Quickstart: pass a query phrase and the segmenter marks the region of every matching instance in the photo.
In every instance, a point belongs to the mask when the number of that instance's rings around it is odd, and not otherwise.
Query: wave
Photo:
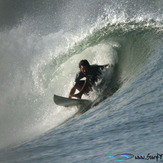
[[[74,74],[78,71],[77,67],[78,63],[81,59],[86,58],[90,61],[91,64],[108,64],[116,65],[113,79],[112,84],[113,87],[116,86],[116,90],[127,80],[134,76],[136,72],[140,67],[148,58],[151,55],[156,51],[158,47],[154,46],[161,40],[162,28],[162,23],[151,20],[150,21],[136,22],[109,24],[100,29],[96,30],[82,40],[76,43],[64,53],[61,53],[52,59],[50,63],[44,66],[37,70],[42,76],[42,80],[41,87],[51,87],[51,83],[61,83],[58,81],[64,81],[71,80],[71,86],[74,76]],[[59,79],[61,73],[64,73],[63,78]],[[67,89],[65,94],[63,90],[62,92],[65,96],[68,91]],[[55,70],[51,69],[53,64]],[[61,84],[66,86],[66,82]],[[39,85],[37,80],[36,82],[38,86]],[[68,78],[66,77],[69,73]],[[58,79],[55,81],[56,77]],[[66,69],[69,68],[69,71]]]
[[[50,29],[47,33],[45,24],[40,31],[36,30],[40,23],[40,17],[36,14],[36,20],[33,13],[29,16],[24,16],[22,20],[16,25],[12,25],[10,29],[1,29],[0,36],[1,43],[0,48],[0,81],[1,83],[0,90],[3,94],[0,100],[1,109],[0,110],[0,147],[3,148],[10,145],[15,144],[31,139],[44,133],[53,128],[58,126],[71,117],[77,112],[77,108],[73,108],[66,110],[61,107],[55,106],[52,99],[54,93],[65,96],[67,96],[71,87],[72,87],[75,75],[78,70],[78,62],[84,58],[88,59],[91,64],[105,64],[109,63],[115,65],[114,71],[111,78],[107,84],[102,94],[98,94],[101,99],[105,99],[114,94],[117,90],[120,91],[129,85],[132,81],[137,80],[141,72],[142,68],[151,56],[156,54],[161,49],[162,43],[163,28],[160,13],[156,18],[156,14],[146,14],[150,17],[139,14],[130,19],[135,11],[131,14],[115,7],[114,2],[111,5],[115,10],[106,9],[108,5],[107,3],[102,9],[100,8],[99,13],[91,19],[86,13],[83,15],[92,21],[78,25],[74,21],[76,17],[70,18],[74,27],[67,23],[63,28],[60,26],[55,29],[50,25]],[[94,7],[91,6],[93,15]],[[58,15],[57,20],[62,20]],[[123,12],[130,16],[124,16]],[[122,4],[117,3],[120,8]],[[69,15],[73,14],[68,10]],[[71,8],[73,6],[67,5]]]

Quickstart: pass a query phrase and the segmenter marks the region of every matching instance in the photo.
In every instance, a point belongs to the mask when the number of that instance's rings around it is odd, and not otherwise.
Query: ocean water
[[[116,162],[121,159],[127,162],[143,163],[144,162],[163,162],[163,7],[163,0],[157,0],[51,0],[35,0],[31,1],[19,0],[0,0],[0,43],[0,91],[1,95],[0,102],[0,162],[3,163],[69,163]],[[81,59],[86,59],[92,64],[109,64],[113,65],[113,69],[106,70],[104,78],[104,87],[97,91],[93,91],[89,98],[93,100],[97,98],[99,103],[84,113],[79,113],[80,108],[74,107],[65,108],[55,105],[53,101],[53,97],[54,93],[62,96],[68,96],[70,90],[74,82],[75,74],[79,71],[78,64]]]

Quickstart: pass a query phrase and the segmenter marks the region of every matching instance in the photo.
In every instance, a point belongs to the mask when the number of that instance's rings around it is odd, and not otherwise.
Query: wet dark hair
[[[79,63],[79,67],[80,69],[82,65],[83,66],[90,67],[90,65],[88,61],[86,60],[81,60]]]

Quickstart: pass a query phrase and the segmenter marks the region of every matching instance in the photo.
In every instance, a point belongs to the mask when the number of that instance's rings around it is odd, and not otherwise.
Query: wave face
[[[0,103],[0,149],[13,146],[32,139],[36,137],[44,134],[66,121],[77,113],[77,108],[72,108],[68,109],[54,105],[52,98],[54,93],[64,96],[68,96],[69,91],[73,84],[75,75],[78,70],[78,64],[81,59],[88,59],[91,64],[111,64],[115,67],[111,79],[106,75],[107,84],[104,91],[91,96],[94,96],[106,99],[105,102],[99,104],[99,107],[104,108],[110,103],[116,105],[116,109],[128,108],[137,109],[142,107],[133,101],[142,98],[148,94],[147,103],[142,104],[144,109],[152,107],[161,111],[162,101],[162,81],[163,27],[163,10],[161,7],[163,4],[162,0],[132,0],[128,1],[124,0],[78,0],[63,1],[51,0],[42,1],[38,0],[32,1],[18,0],[14,1],[10,0],[0,1],[1,7],[0,14],[3,19],[0,25],[0,90],[1,94]],[[95,115],[98,115],[98,110],[96,110]]]

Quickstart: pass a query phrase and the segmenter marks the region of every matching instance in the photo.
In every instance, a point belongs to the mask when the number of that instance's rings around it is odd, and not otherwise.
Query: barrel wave
[[[100,0],[72,0],[68,1],[64,0],[30,1],[15,0],[0,1],[1,7],[0,15],[3,19],[0,25],[0,90],[1,94],[0,103],[0,161],[9,163],[10,162],[108,162],[114,161],[108,156],[114,156],[120,153],[129,153],[132,155],[146,155],[150,153],[156,154],[162,151],[162,130],[163,82],[162,78],[163,72],[162,66],[163,60],[163,17],[162,0],[141,0],[136,1],[116,0],[112,1]],[[68,96],[70,90],[74,82],[75,75],[79,71],[78,64],[81,59],[86,59],[92,64],[97,64],[101,65],[109,63],[112,67],[104,74],[104,86],[97,91],[93,91],[90,95],[90,100],[99,99],[98,104],[83,114],[78,114],[78,107],[66,108],[55,105],[53,101],[53,97],[54,93],[62,96]],[[140,162],[139,161],[132,158],[132,162]]]

